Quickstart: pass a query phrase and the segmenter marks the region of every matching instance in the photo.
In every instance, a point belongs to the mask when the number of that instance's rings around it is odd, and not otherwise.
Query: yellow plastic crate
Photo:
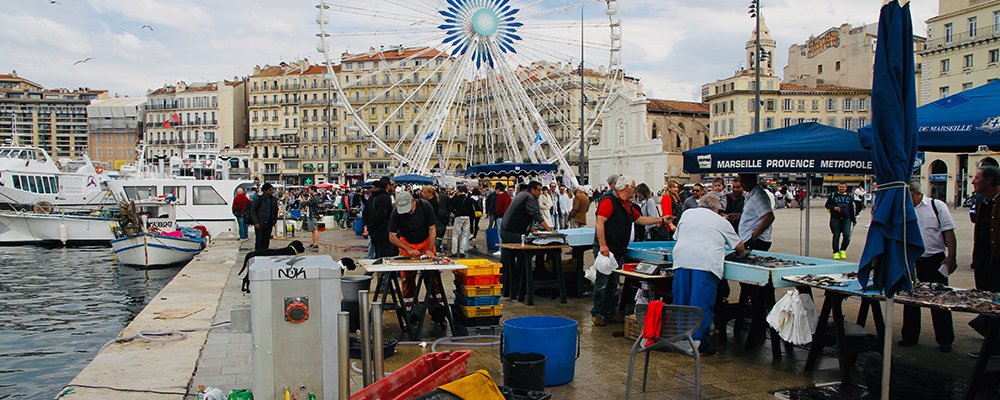
[[[454,262],[467,266],[468,270],[456,270],[456,272],[467,276],[494,275],[500,274],[501,264],[492,262],[492,261],[485,259],[461,259]]]
[[[503,305],[495,305],[493,306],[460,306],[461,309],[464,316],[468,318],[489,317],[500,316],[502,313]]]
[[[496,296],[501,295],[502,289],[502,285],[499,284],[495,285],[481,285],[477,286],[473,285],[457,285],[457,291],[467,297],[486,296]]]

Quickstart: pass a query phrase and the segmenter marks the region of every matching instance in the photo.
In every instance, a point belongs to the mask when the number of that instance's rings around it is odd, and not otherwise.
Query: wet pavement
[[[807,350],[799,348],[773,362],[770,347],[766,345],[745,351],[742,338],[746,332],[737,332],[734,339],[730,322],[728,344],[716,343],[721,353],[702,359],[703,398],[774,399],[774,392],[783,389],[840,380],[840,375],[836,357],[823,357],[814,371],[803,371]],[[604,327],[591,326],[589,311],[592,303],[589,298],[570,298],[566,305],[547,296],[536,296],[534,307],[504,298],[504,319],[534,315],[560,316],[578,321],[581,348],[573,382],[546,390],[556,399],[624,398],[628,353],[634,341],[614,335],[624,329],[622,323],[609,323]],[[896,346],[894,360],[897,366],[914,365],[926,367],[963,380],[971,371],[974,360],[968,357],[967,352],[978,350],[982,339],[965,324],[972,316],[958,313],[954,315],[956,336],[955,351],[947,354],[939,352],[933,337],[933,330],[928,312],[924,311],[921,342],[918,346],[903,348]],[[251,379],[249,365],[249,335],[216,328],[209,335],[199,367],[191,386],[192,390],[202,384],[229,389],[247,387]],[[689,399],[694,397],[693,359],[678,354],[658,352],[652,354],[647,393],[639,393],[641,365],[633,383],[633,399]],[[798,255],[806,242],[803,227],[803,213],[796,209],[777,209],[772,251]],[[951,283],[957,287],[972,287],[973,278],[970,270],[972,227],[965,209],[951,210],[957,225],[959,270],[953,275]],[[320,233],[321,253],[329,253],[336,259],[343,257],[363,258],[366,241],[351,231],[338,229]],[[443,346],[438,350],[469,349],[475,351],[467,366],[470,371],[481,369],[488,371],[499,384],[503,382],[498,346],[479,347]],[[817,206],[812,209],[810,250],[817,257],[829,257],[830,236],[827,211]],[[239,293],[239,282],[233,276],[238,269],[235,265],[215,321],[229,320],[229,309],[233,304],[249,303],[249,298]],[[394,355],[384,361],[386,372],[395,370],[430,350],[430,346],[401,346]],[[853,243],[848,251],[848,261],[858,262],[870,217],[866,209],[855,229]],[[387,312],[383,318],[385,337],[403,337],[394,316]],[[430,342],[448,333],[430,323],[426,325],[423,340]],[[855,319],[860,302],[848,299],[844,307],[849,322]],[[901,324],[902,308],[897,306],[893,332],[897,340]],[[352,391],[359,389],[359,374],[353,374]],[[445,276],[446,293],[452,294],[453,282]],[[813,291],[817,306],[823,303],[822,293]],[[484,233],[474,243],[480,248],[485,248]],[[738,285],[732,284],[732,301],[740,291]],[[308,244],[308,235],[300,233],[295,238]],[[276,247],[285,242],[278,240],[271,243]],[[980,398],[995,398],[994,392]],[[874,334],[874,330],[869,322],[867,330]],[[244,247],[253,246],[251,241],[244,243]]]

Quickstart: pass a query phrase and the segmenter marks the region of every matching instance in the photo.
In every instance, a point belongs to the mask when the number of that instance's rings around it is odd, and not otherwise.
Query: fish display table
[[[953,288],[938,284],[921,284],[915,287],[913,293],[900,293],[893,297],[893,302],[920,307],[978,314],[985,317],[988,324],[988,332],[980,348],[980,355],[994,354],[1000,351],[995,345],[1000,339],[1000,294],[972,289]],[[884,340],[884,323],[881,316],[881,308],[876,304],[886,299],[881,291],[863,288],[854,276],[848,277],[841,274],[828,274],[824,275],[787,276],[782,279],[798,285],[805,285],[824,290],[826,294],[813,342],[817,343],[822,328],[829,324],[831,317],[838,343],[844,343],[844,317],[841,306],[844,299],[848,297],[861,297],[863,306],[867,304],[872,305],[879,341]],[[981,388],[987,385],[987,366],[991,357],[985,356],[977,359],[969,380],[968,390],[963,398],[972,400]],[[850,382],[848,370],[851,366],[844,351],[839,356],[843,382]],[[806,363],[807,370],[814,367],[823,346],[813,345]]]
[[[588,280],[584,277],[584,260],[586,252],[592,251],[596,228],[573,228],[571,229],[563,229],[556,232],[566,235],[566,244],[571,247],[572,256],[575,263],[575,279],[567,281],[567,294],[578,297],[584,297],[588,287],[592,286]]]
[[[411,340],[419,340],[422,330],[426,313],[431,307],[442,307],[449,326],[452,330],[452,334],[456,335],[454,328],[455,324],[447,298],[441,275],[441,271],[450,271],[462,269],[467,269],[467,266],[448,261],[444,262],[428,259],[387,258],[379,260],[363,260],[359,262],[366,271],[377,275],[378,281],[374,294],[373,301],[381,300],[396,310],[397,316],[401,329],[408,335]],[[416,272],[417,276],[413,294],[413,307],[405,308],[399,272]],[[426,288],[424,299],[420,301],[420,292],[422,286]],[[440,305],[435,297],[435,293],[440,293]],[[411,315],[416,319],[417,323],[411,323]]]
[[[752,251],[750,260],[741,260],[725,261],[724,279],[759,286],[771,285],[776,288],[782,287],[801,286],[789,281],[781,279],[786,276],[833,274],[838,274],[857,271],[858,265],[854,263],[787,254],[759,251]]]

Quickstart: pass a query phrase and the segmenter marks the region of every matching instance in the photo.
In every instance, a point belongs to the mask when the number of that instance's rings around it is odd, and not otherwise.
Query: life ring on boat
[[[52,203],[43,200],[38,202],[33,205],[32,209],[35,214],[49,214],[53,211],[53,207]]]
[[[61,169],[62,167],[61,163],[57,160],[54,161],[54,162],[58,169]]]
[[[209,169],[213,167],[213,160],[209,159],[204,162],[206,168],[210,168]]]
[[[99,174],[103,173],[104,169],[102,165],[98,164],[94,166],[95,170],[96,173]]]

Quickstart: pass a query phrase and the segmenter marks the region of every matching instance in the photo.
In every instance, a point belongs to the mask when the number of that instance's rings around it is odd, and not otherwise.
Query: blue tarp
[[[392,176],[392,181],[397,184],[412,185],[431,185],[435,183],[435,179],[433,178],[415,174],[405,174],[405,175]]]
[[[1000,81],[996,81],[949,96],[916,109],[918,132],[918,149],[926,151],[951,152],[960,153],[977,151],[980,146],[987,146],[992,150],[1000,150]],[[862,143],[866,148],[871,146],[871,125],[861,129]]]
[[[534,174],[539,174],[551,172],[557,172],[557,164],[517,163],[500,163],[498,164],[484,164],[469,166],[465,171],[466,176],[482,177],[489,176],[508,176]]]
[[[872,153],[862,147],[855,132],[810,122],[748,135],[683,152],[684,170],[689,173],[825,173],[848,174],[872,174]]]
[[[882,5],[878,27],[878,37],[873,70],[872,107],[872,155],[876,180],[879,186],[875,201],[872,220],[859,266],[858,278],[863,287],[868,284],[868,273],[872,273],[874,286],[880,288],[890,297],[901,290],[912,291],[913,264],[923,252],[923,243],[909,192],[907,188],[917,148],[917,121],[912,27],[909,4],[901,5],[895,0]]]

